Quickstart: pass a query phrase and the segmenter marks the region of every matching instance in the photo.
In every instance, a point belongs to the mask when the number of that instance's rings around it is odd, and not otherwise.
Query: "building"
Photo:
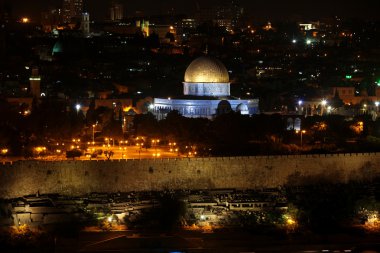
[[[59,26],[62,22],[62,9],[50,9],[41,13],[41,23],[43,31],[47,33],[50,33]]]
[[[183,96],[178,98],[155,98],[151,107],[152,112],[160,119],[165,117],[169,111],[176,110],[186,117],[199,117],[211,119],[220,114],[232,111],[237,111],[243,114],[250,115],[258,113],[258,99],[239,99],[231,96],[230,89],[229,74],[222,62],[215,58],[207,56],[202,56],[193,61],[186,70],[183,85]]]
[[[62,10],[63,20],[64,23],[70,23],[74,20],[75,21],[80,21],[81,19],[83,8],[83,0],[63,0]]]
[[[35,98],[39,99],[41,95],[41,89],[40,85],[41,81],[41,76],[40,78],[38,68],[33,68],[32,70],[32,74],[30,78],[29,77],[30,85],[30,95],[34,98]]]
[[[11,6],[10,1],[4,0],[0,0],[0,25],[2,25],[9,22],[11,18]]]
[[[111,5],[110,10],[110,20],[113,21],[119,21],[123,19],[124,17],[124,9],[122,4],[117,3],[113,2]]]
[[[238,28],[240,22],[243,14],[244,10],[236,1],[232,0],[222,0],[224,1],[219,1],[218,5],[206,8],[199,8],[196,15],[196,21],[200,24],[207,22],[211,22],[221,27],[225,27],[229,31]]]

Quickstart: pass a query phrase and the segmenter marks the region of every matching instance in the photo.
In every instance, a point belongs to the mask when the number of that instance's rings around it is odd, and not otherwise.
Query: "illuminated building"
[[[177,26],[179,27],[177,28],[186,29],[195,29],[197,25],[196,21],[194,20],[196,19],[192,19],[186,18],[187,19],[182,19]]]
[[[271,22],[267,22],[267,23],[263,28],[263,30],[269,31],[274,29],[273,28]]]
[[[244,9],[238,6],[237,1],[231,0],[220,1],[220,3],[216,6],[209,8],[199,8],[196,16],[198,24],[211,21],[221,27],[225,27],[229,31],[233,29],[238,27],[241,18],[243,13]]]
[[[50,10],[41,13],[41,24],[44,32],[52,32],[61,22],[62,24],[62,10],[60,9],[48,9]]]
[[[63,18],[63,22],[65,23],[69,23],[73,21],[71,20],[77,20],[78,22],[81,18],[82,13],[83,9],[83,0],[63,0],[62,12]]]
[[[137,20],[136,23],[136,27],[140,28],[142,33],[145,35],[143,36],[149,36],[150,32],[149,34],[150,31],[149,28],[150,30],[150,25],[149,21],[145,20]]]
[[[41,77],[40,77],[38,72],[38,68],[33,68],[32,70],[32,74],[30,78],[29,77],[30,85],[30,91],[31,95],[35,98],[40,98],[41,94],[40,85],[41,81]]]
[[[124,17],[124,9],[122,4],[117,3],[113,2],[111,5],[110,10],[110,20],[113,21],[119,21],[123,19]]]
[[[318,22],[311,22],[309,23],[300,23],[298,24],[301,31],[307,31],[312,30],[319,29],[320,23]]]
[[[169,111],[176,110],[186,117],[195,117],[212,118],[220,114],[238,110],[241,114],[250,115],[258,113],[258,99],[239,99],[231,96],[230,89],[229,75],[227,70],[223,64],[217,59],[207,56],[202,56],[193,61],[186,70],[183,85],[183,96],[178,98],[155,98],[150,108],[157,118],[164,118]]]

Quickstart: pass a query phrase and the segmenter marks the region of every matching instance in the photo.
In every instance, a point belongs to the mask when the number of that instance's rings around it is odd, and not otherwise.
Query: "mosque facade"
[[[186,70],[183,85],[183,96],[176,98],[154,98],[153,103],[150,109],[158,119],[165,118],[167,113],[173,110],[177,110],[181,114],[186,117],[199,118],[207,118],[211,119],[220,114],[235,111],[245,115],[251,115],[259,113],[258,105],[259,99],[241,99],[231,96],[230,91],[230,84],[228,71],[222,62],[215,58],[207,56],[201,56],[193,61]]]

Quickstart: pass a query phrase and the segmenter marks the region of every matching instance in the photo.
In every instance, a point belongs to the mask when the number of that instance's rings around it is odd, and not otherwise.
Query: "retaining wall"
[[[204,158],[125,160],[97,161],[22,161],[0,164],[0,198],[13,198],[36,193],[57,193],[71,195],[80,195],[91,192],[119,192],[173,189],[210,189],[225,188],[248,189],[277,187],[287,184],[306,184],[316,180],[328,181],[338,183],[354,180],[359,181],[369,181],[380,176],[380,153],[362,153],[358,154],[295,155],[291,156],[222,157]]]

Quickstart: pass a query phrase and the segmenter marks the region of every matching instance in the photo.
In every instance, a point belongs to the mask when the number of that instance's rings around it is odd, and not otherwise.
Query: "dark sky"
[[[245,8],[245,12],[254,18],[261,19],[282,19],[293,18],[304,19],[305,21],[322,17],[330,17],[334,15],[338,15],[344,17],[356,17],[374,19],[379,20],[380,6],[380,0],[259,0],[239,0],[240,5]],[[131,15],[137,10],[142,10],[147,15],[162,13],[166,13],[169,8],[173,8],[179,13],[192,14],[196,10],[197,2],[202,6],[208,6],[216,4],[224,0],[189,0],[185,1],[179,0],[119,0],[124,3],[127,14]],[[61,0],[8,0],[12,3],[13,9],[13,14],[15,17],[24,16],[39,17],[39,13],[49,7],[60,6]],[[106,16],[108,10],[107,6],[110,4],[111,0],[85,0],[87,6],[93,19],[100,19]]]

